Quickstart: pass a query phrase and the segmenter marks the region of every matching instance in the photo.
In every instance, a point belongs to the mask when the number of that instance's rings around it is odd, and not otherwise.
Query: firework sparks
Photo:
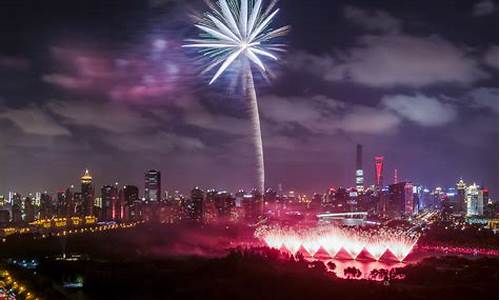
[[[211,79],[209,84],[213,83],[232,65],[238,62],[242,70],[244,91],[250,106],[251,117],[254,129],[254,136],[257,160],[257,176],[259,192],[264,193],[264,158],[257,99],[254,84],[252,69],[253,64],[265,76],[267,70],[265,62],[269,60],[274,61],[278,60],[278,53],[284,51],[284,45],[274,42],[277,38],[286,34],[290,27],[286,26],[273,29],[271,25],[273,20],[279,11],[275,6],[277,1],[273,1],[269,6],[265,7],[262,0],[220,0],[214,3],[209,3],[210,10],[197,18],[195,26],[201,31],[200,37],[196,39],[189,39],[184,47],[199,49],[200,54],[209,61],[208,65],[201,73],[206,73],[216,70]]]
[[[331,257],[335,257],[342,248],[350,255],[352,259],[356,259],[363,250],[367,251],[373,259],[378,260],[388,251],[401,262],[409,255],[417,241],[419,236],[399,229],[384,229],[364,231],[335,227],[321,227],[305,229],[299,229],[276,227],[268,227],[262,226],[256,232],[256,236],[265,242],[270,248],[281,249],[284,247],[288,252],[295,255],[302,247],[310,256],[314,256],[322,247]]]

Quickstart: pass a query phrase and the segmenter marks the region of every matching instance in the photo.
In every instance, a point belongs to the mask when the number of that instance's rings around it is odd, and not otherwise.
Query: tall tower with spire
[[[382,156],[376,156],[375,159],[375,186],[378,191],[381,191],[383,187],[383,171],[384,157]]]
[[[81,190],[82,198],[81,209],[82,213],[84,216],[88,216],[93,215],[94,201],[94,195],[93,178],[90,174],[88,169],[86,169],[84,174],[81,177]]]
[[[364,192],[364,175],[362,163],[362,145],[358,144],[356,148],[356,164],[355,179],[356,189],[359,195],[360,194]]]

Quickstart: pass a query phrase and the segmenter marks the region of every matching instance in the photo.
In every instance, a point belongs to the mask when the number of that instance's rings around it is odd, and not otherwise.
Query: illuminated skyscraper
[[[412,182],[400,182],[395,184],[391,184],[389,187],[389,197],[388,202],[386,207],[386,211],[387,215],[394,217],[407,216],[413,215],[414,211],[414,197],[413,193],[414,191]]]
[[[466,192],[467,210],[467,216],[482,216],[483,214],[483,208],[484,206],[482,194],[481,196],[479,186],[474,183],[468,187],[467,188]]]
[[[460,213],[464,213],[466,210],[466,204],[467,206],[466,199],[466,188],[467,188],[465,183],[461,178],[458,183],[457,182],[456,187],[457,196],[456,194],[457,206],[457,212]]]
[[[358,194],[360,194],[364,192],[364,174],[362,164],[362,145],[358,144],[356,148],[356,164],[355,179],[356,187]]]
[[[414,185],[410,182],[406,182],[405,186],[404,187],[404,208],[403,206],[404,215],[409,216],[413,215],[415,211],[414,206],[413,186]]]
[[[81,212],[84,216],[88,216],[93,215],[94,199],[94,190],[92,182],[93,179],[88,170],[86,169],[84,174],[81,178],[81,189],[82,199],[81,208]]]
[[[161,201],[161,172],[153,169],[148,171],[145,174],[145,196],[146,200],[152,202]]]
[[[378,191],[381,191],[383,187],[383,165],[384,157],[382,156],[376,156],[375,159],[375,186]]]

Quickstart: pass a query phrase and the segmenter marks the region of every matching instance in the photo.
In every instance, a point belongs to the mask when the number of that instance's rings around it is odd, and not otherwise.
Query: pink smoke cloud
[[[109,53],[70,46],[62,47],[52,47],[51,52],[57,70],[43,75],[41,80],[55,87],[68,92],[86,95],[100,95],[115,101],[158,103],[150,100],[162,100],[179,95],[181,91],[185,90],[188,80],[185,80],[189,72],[183,63],[185,58],[179,46],[174,43],[160,42],[156,40],[144,50],[131,52],[121,55],[114,53]]]

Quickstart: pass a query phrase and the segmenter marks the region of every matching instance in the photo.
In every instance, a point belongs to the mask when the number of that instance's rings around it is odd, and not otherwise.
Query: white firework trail
[[[272,1],[266,8],[263,4],[263,0],[219,0],[214,2],[207,2],[209,10],[202,15],[196,18],[195,25],[201,32],[199,38],[187,40],[186,48],[196,48],[202,56],[208,60],[208,65],[201,73],[206,73],[214,71],[209,84],[213,83],[232,65],[240,66],[242,74],[245,97],[250,108],[251,119],[253,126],[253,133],[257,162],[257,173],[258,191],[263,195],[265,182],[263,146],[262,140],[258,105],[252,69],[254,65],[266,78],[266,61],[278,61],[278,53],[284,52],[284,44],[274,42],[276,38],[283,36],[290,30],[288,26],[273,28],[272,22],[280,10],[276,6],[277,1]]]

